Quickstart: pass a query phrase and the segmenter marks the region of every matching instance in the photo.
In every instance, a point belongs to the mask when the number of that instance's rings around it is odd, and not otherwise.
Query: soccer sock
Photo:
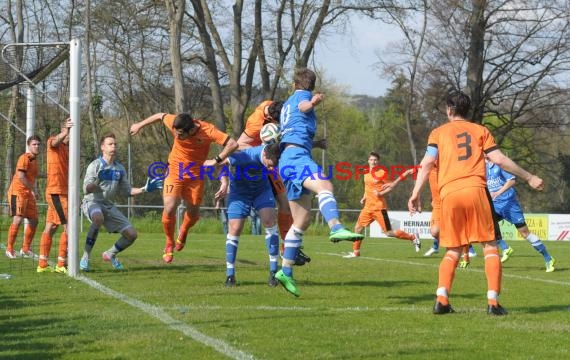
[[[501,239],[496,239],[497,243],[501,250],[504,251],[508,249],[509,247],[505,240]]]
[[[116,255],[130,246],[134,243],[134,239],[133,241],[129,240],[123,236],[121,236],[110,249],[107,250],[107,252],[113,254],[111,255]]]
[[[437,300],[443,305],[448,305],[449,303],[448,297],[451,290],[456,268],[459,260],[455,253],[448,250],[440,262],[439,271],[438,284],[438,288],[436,292]]]
[[[18,232],[19,228],[19,225],[13,224],[11,224],[9,229],[7,243],[7,251],[13,251],[14,246]]]
[[[542,242],[538,237],[538,236],[532,233],[530,233],[526,239],[533,247],[536,251],[543,255],[545,262],[549,262],[552,258],[548,252],[545,246]]]
[[[338,209],[337,202],[332,192],[325,190],[318,193],[318,201],[319,209],[325,220],[328,224],[332,220],[339,220],[339,214]]]
[[[170,216],[164,213],[163,212],[162,218],[163,230],[166,237],[166,242],[165,247],[173,247],[174,245],[174,234],[175,230],[176,220],[175,216]]]
[[[355,255],[359,255],[360,254],[360,250],[362,242],[362,240],[357,240],[353,242],[353,252]]]
[[[293,219],[291,214],[290,213],[278,212],[277,217],[278,226],[279,230],[279,234],[281,239],[285,239],[286,236],[293,223]]]
[[[30,224],[25,225],[24,238],[22,249],[25,253],[26,252],[30,251],[32,242],[36,231],[36,226],[33,226]]]
[[[302,244],[303,231],[299,229],[292,225],[288,232],[284,241],[285,245],[285,249],[283,255],[282,265],[282,269],[283,273],[287,276],[292,276],[292,266],[294,265],[295,261],[298,251]]]
[[[239,242],[239,236],[234,236],[228,234],[226,240],[226,275],[231,276],[235,275],[235,263],[237,255],[237,251]]]
[[[501,285],[502,269],[498,250],[496,247],[486,246],[484,248],[485,273],[486,275],[488,287],[488,304],[497,306],[497,298],[500,293]]]
[[[58,261],[57,266],[61,267],[66,265],[65,264],[67,259],[68,245],[68,238],[67,233],[65,230],[61,233],[60,237],[58,253]]]
[[[189,213],[185,211],[183,221],[180,227],[178,239],[180,239],[180,241],[185,242],[188,234],[189,229],[193,227],[199,219],[199,216],[193,217],[188,214]]]
[[[38,265],[43,268],[44,268],[48,266],[48,262],[49,254],[51,248],[52,242],[52,236],[50,233],[42,232],[42,234],[40,240],[39,259],[39,263]]]
[[[92,223],[89,228],[88,231],[86,238],[86,241],[84,249],[84,253],[83,258],[88,259],[97,239],[99,231],[99,227],[96,226]]]
[[[279,240],[275,226],[271,227],[265,229],[265,236],[266,246],[268,251],[269,257],[269,267],[271,272],[276,272],[278,268],[279,246]]]
[[[415,239],[414,235],[403,231],[398,229],[393,231],[395,237],[399,239],[402,239],[412,241]]]
[[[439,248],[439,239],[438,237],[434,237],[434,239],[432,247],[434,250],[438,250]]]

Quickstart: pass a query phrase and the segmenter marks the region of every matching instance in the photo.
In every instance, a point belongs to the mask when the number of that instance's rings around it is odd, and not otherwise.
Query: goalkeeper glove
[[[157,189],[162,189],[163,187],[163,180],[154,178],[153,179],[149,178],[148,177],[145,186],[141,189],[143,189],[143,192],[151,192]]]

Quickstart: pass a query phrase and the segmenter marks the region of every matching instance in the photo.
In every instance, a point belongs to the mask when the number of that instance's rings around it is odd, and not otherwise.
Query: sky
[[[323,69],[327,78],[334,79],[337,84],[347,86],[348,92],[353,95],[362,94],[373,96],[382,96],[391,84],[390,80],[381,74],[379,70],[374,69],[374,64],[378,62],[378,52],[382,52],[393,40],[398,38],[398,31],[377,20],[373,21],[367,18],[353,17],[352,22],[352,30],[345,33],[332,36],[316,44],[314,61],[316,66]]]

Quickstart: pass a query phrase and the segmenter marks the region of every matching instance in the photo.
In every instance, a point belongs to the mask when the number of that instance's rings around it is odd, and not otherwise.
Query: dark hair
[[[316,74],[312,70],[305,68],[300,68],[295,71],[294,80],[295,88],[298,89],[313,91],[315,87],[316,79]]]
[[[470,109],[471,105],[471,101],[470,97],[466,94],[460,91],[452,91],[447,95],[446,101],[447,107],[449,107],[453,115],[461,116],[462,117],[466,117]]]
[[[369,153],[369,157],[372,156],[376,157],[379,161],[380,157],[380,155],[376,152],[373,151]]]
[[[107,132],[103,134],[100,139],[100,147],[105,141],[105,139],[109,138],[116,139],[116,137],[114,133],[110,132]]]
[[[192,116],[190,112],[184,112],[179,114],[175,117],[175,118],[173,122],[173,128],[178,130],[182,130],[184,132],[188,132],[194,128],[195,126]]]
[[[30,145],[31,142],[35,140],[41,143],[42,141],[40,136],[38,135],[31,135],[27,140],[27,145]]]
[[[280,158],[281,152],[280,148],[279,143],[275,143],[267,145],[266,145],[264,149],[266,158],[273,161],[273,162],[276,166]]]
[[[271,118],[275,121],[279,122],[280,114],[282,108],[284,103],[283,101],[274,101],[273,103],[268,106],[268,113]]]

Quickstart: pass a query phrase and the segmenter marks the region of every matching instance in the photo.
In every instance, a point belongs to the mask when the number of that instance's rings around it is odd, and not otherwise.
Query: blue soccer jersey
[[[489,191],[494,192],[498,191],[506,182],[510,180],[515,179],[515,176],[500,168],[500,167],[493,163],[486,162],[486,166],[487,186]],[[512,187],[494,199],[494,202],[503,201],[507,201],[512,199],[516,199],[516,190]]]
[[[264,146],[258,146],[256,147],[248,148],[232,154],[228,158],[233,171],[230,176],[230,193],[253,194],[257,194],[267,188],[271,188],[268,177],[270,173],[265,168],[261,160],[261,156]]]
[[[316,132],[316,115],[314,109],[306,113],[299,111],[299,104],[304,101],[311,101],[312,97],[312,93],[307,90],[296,90],[288,99],[283,106],[280,117],[280,124],[282,135],[281,143],[284,144],[286,143],[298,145],[310,151],[312,148],[313,139]]]

